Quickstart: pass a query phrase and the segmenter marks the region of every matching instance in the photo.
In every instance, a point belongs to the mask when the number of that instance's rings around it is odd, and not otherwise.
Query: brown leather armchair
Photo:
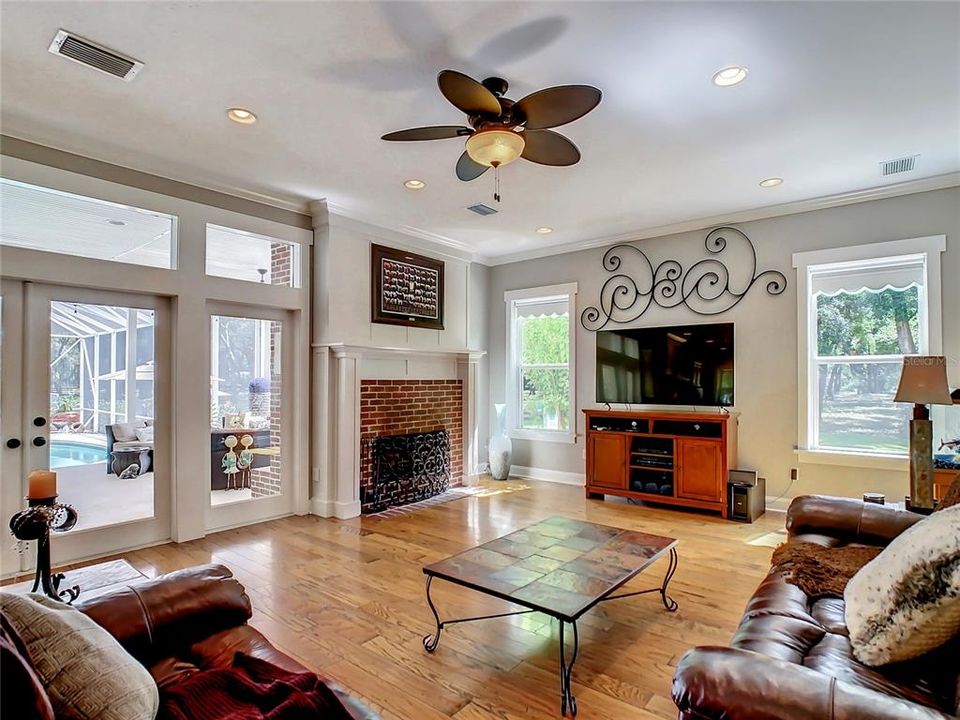
[[[844,600],[835,598],[813,600],[797,587],[786,582],[780,572],[771,571],[751,598],[730,647],[700,647],[687,652],[679,662],[673,679],[673,696],[683,720],[943,720],[960,716],[960,638],[916,660],[878,668],[862,665],[853,657],[844,619]],[[807,541],[830,547],[850,544],[884,546],[923,516],[850,499],[806,496],[795,498],[788,511],[786,525],[790,542]]]
[[[150,580],[117,587],[104,594],[79,602],[75,605],[109,632],[150,671],[159,686],[165,688],[182,681],[199,670],[230,666],[236,652],[241,651],[294,672],[310,671],[272,645],[261,633],[247,624],[252,612],[250,601],[242,586],[225,566],[212,564],[189,568]],[[323,678],[356,720],[378,720],[379,716],[331,679]]]

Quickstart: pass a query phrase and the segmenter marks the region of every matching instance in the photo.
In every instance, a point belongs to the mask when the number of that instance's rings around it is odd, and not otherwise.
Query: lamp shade
[[[470,158],[479,164],[490,167],[496,167],[510,163],[520,157],[525,147],[525,140],[521,134],[507,129],[494,128],[480,131],[470,136],[466,143],[466,151]]]
[[[946,358],[942,356],[904,356],[902,373],[894,401],[924,405],[932,404],[949,405],[953,403],[948,385],[946,371]]]

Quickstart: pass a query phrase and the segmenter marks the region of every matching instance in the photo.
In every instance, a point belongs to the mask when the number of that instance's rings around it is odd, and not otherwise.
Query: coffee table
[[[572,671],[579,651],[577,619],[600,602],[657,592],[666,610],[674,612],[679,604],[667,594],[668,585],[678,566],[677,539],[559,517],[553,517],[424,567],[426,577],[426,600],[436,620],[436,631],[422,638],[424,647],[430,654],[436,650],[444,627],[455,624],[539,612],[559,620],[559,665],[561,685],[561,714],[577,715],[576,701],[571,688]],[[528,609],[482,616],[442,620],[430,594],[434,578],[469,588]],[[667,553],[669,557],[668,567],[660,586],[642,590],[613,594],[618,589]],[[566,656],[565,629],[567,624],[572,625],[573,645],[569,663]]]

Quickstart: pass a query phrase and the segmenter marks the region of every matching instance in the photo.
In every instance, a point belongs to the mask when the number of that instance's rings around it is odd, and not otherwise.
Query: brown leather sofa
[[[673,696],[683,720],[941,720],[960,717],[960,638],[933,652],[912,661],[876,668],[864,666],[853,657],[845,625],[843,600],[834,598],[813,600],[797,587],[786,582],[782,574],[772,570],[751,598],[730,647],[698,647],[686,653],[679,662],[673,679]],[[824,546],[861,545],[884,546],[923,516],[856,500],[817,496],[796,497],[786,513],[789,542],[812,542]]]
[[[200,670],[231,666],[235,652],[240,651],[294,672],[310,671],[277,649],[259,632],[246,623],[252,615],[251,603],[242,586],[225,566],[212,564],[189,568],[150,580],[118,586],[101,595],[77,602],[76,606],[109,632],[149,670],[160,688],[172,686]],[[333,681],[323,678],[356,720],[378,720],[379,716]]]

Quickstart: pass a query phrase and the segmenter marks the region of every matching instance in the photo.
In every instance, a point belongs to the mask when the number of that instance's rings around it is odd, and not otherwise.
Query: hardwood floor
[[[677,717],[669,692],[673,667],[685,650],[697,644],[728,644],[747,599],[768,568],[771,547],[747,542],[782,528],[783,514],[771,513],[752,525],[737,524],[704,514],[634,506],[618,501],[586,501],[581,488],[513,479],[507,483],[485,482],[483,493],[390,519],[366,518],[338,522],[310,516],[284,519],[215,534],[185,544],[169,544],[121,555],[149,577],[198,563],[219,562],[229,566],[247,589],[255,608],[252,623],[284,650],[308,666],[334,677],[379,710],[385,719],[424,720],[538,720],[559,718],[557,624],[539,613],[448,627],[435,654],[425,653],[420,638],[433,630],[433,619],[425,603],[423,565],[555,514],[679,538],[680,565],[670,589],[680,606],[675,614],[665,612],[656,594],[601,604],[581,619],[581,652],[573,674],[581,719],[622,720]],[[437,580],[432,594],[443,616],[492,613],[509,609],[494,599]],[[658,584],[667,562],[665,558],[630,584],[639,588]]]

